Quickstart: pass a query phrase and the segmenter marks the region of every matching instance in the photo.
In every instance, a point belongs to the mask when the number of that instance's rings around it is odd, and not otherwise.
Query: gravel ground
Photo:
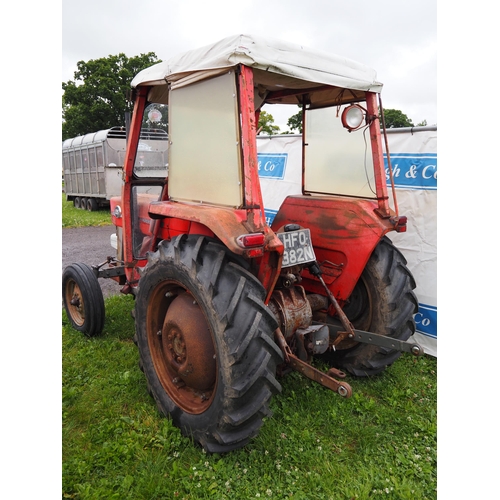
[[[114,225],[108,225],[110,226],[71,228],[62,228],[62,271],[68,265],[72,263],[84,263],[90,266],[104,262],[108,256],[116,256],[116,251],[111,246],[110,241],[110,237],[114,232]],[[120,286],[113,279],[99,279],[104,297],[120,293]]]

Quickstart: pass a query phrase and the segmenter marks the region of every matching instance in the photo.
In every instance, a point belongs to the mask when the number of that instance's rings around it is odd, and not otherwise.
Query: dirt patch
[[[62,271],[68,265],[72,263],[84,263],[90,266],[104,262],[108,256],[116,256],[116,250],[110,245],[110,236],[115,233],[115,228],[112,224],[108,226],[72,228],[62,228]],[[108,279],[98,279],[105,297],[120,293],[120,286],[114,280]]]

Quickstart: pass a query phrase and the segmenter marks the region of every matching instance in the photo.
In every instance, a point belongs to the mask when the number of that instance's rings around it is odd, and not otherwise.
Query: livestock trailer
[[[123,183],[123,166],[125,157],[127,140],[125,127],[116,127],[88,134],[63,141],[62,150],[63,177],[67,201],[72,201],[75,207],[91,211],[96,210],[100,207],[109,207],[109,201],[112,197],[121,195],[121,190]],[[156,170],[162,169],[154,175],[166,176],[168,167],[168,135],[163,129],[155,128],[143,129],[138,150],[139,157],[138,161],[142,163],[139,167],[145,175],[152,169]]]

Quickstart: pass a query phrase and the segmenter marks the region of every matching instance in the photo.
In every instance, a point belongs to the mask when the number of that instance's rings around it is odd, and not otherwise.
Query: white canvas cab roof
[[[140,86],[162,86],[168,83],[172,89],[191,84],[201,80],[213,77],[241,64],[254,68],[254,85],[260,96],[267,102],[297,104],[295,96],[282,96],[277,100],[265,98],[275,91],[286,89],[309,89],[313,91],[325,86],[329,87],[318,93],[311,103],[311,107],[362,100],[366,91],[380,93],[383,85],[376,80],[376,72],[367,66],[340,56],[269,38],[241,34],[225,38],[213,44],[189,51],[147,68],[136,75],[131,84],[134,88]],[[164,88],[153,90],[155,102],[166,102],[168,98]]]

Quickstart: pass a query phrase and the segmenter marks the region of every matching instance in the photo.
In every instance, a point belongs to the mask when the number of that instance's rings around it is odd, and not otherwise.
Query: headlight
[[[365,110],[360,106],[356,104],[346,107],[342,114],[341,118],[343,126],[350,131],[357,130],[363,124],[365,117]]]

